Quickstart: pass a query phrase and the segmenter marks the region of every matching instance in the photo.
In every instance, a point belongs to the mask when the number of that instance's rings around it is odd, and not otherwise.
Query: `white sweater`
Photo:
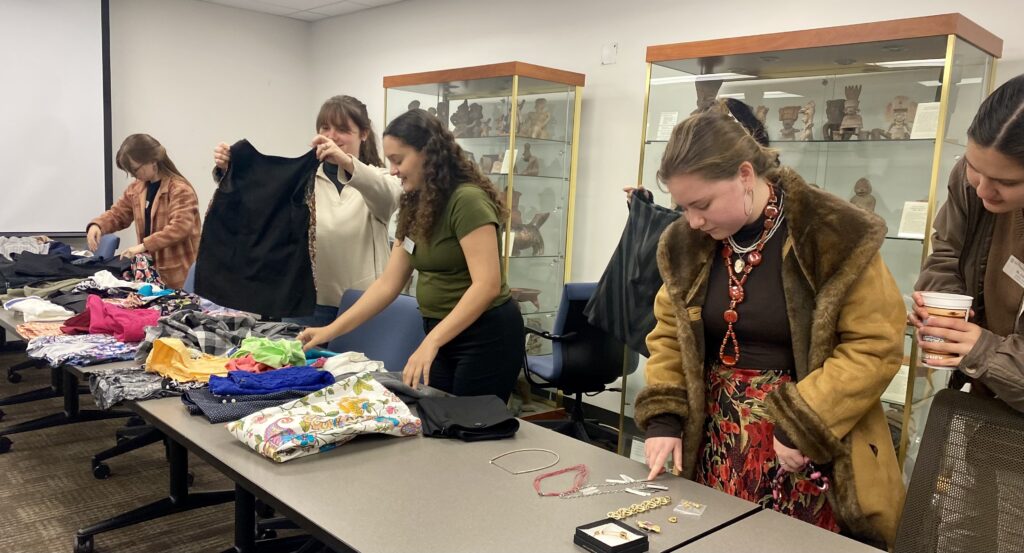
[[[390,254],[388,243],[388,223],[398,207],[401,192],[400,180],[390,175],[387,169],[364,164],[353,156],[354,171],[350,179],[346,179],[345,171],[340,168],[338,178],[345,186],[339,195],[335,186],[324,173],[322,166],[317,171],[314,190],[316,206],[315,279],[318,305],[338,306],[343,292],[350,288],[364,290],[383,273]]]

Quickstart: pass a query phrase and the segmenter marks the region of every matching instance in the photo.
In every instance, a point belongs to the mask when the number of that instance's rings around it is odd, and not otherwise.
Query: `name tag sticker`
[[[403,248],[411,255],[413,254],[415,247],[415,243],[407,237],[403,241]]]
[[[1016,282],[1019,286],[1024,287],[1024,264],[1019,259],[1012,255],[1011,255],[1007,261],[1003,268],[1003,272]]]

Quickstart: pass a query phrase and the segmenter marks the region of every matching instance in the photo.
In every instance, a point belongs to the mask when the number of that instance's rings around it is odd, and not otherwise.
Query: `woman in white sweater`
[[[315,184],[316,226],[314,273],[317,295],[317,305],[313,315],[285,320],[308,326],[323,326],[335,320],[342,293],[349,288],[365,289],[382,274],[390,254],[387,225],[398,206],[401,190],[399,179],[390,175],[380,157],[375,137],[365,104],[350,96],[333,96],[323,103],[316,120],[317,134],[311,143],[323,163],[317,171]],[[230,146],[222,142],[215,148],[214,157],[217,168],[224,172],[230,162]]]

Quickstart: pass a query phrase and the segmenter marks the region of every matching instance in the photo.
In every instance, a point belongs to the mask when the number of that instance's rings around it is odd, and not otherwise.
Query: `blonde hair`
[[[742,162],[750,162],[757,175],[772,180],[778,168],[778,152],[773,149],[760,145],[748,131],[732,117],[725,102],[719,101],[708,111],[689,117],[674,128],[661,162],[657,176],[660,182],[665,183],[674,176],[685,174],[694,174],[708,180],[720,180],[735,177]]]

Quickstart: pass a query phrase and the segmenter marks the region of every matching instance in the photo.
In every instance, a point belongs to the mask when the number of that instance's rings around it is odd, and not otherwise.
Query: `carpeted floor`
[[[124,424],[123,418],[83,423],[10,436],[14,445],[9,453],[0,454],[0,553],[70,553],[73,549],[73,533],[78,529],[167,496],[168,483],[164,447],[155,444],[108,461],[113,473],[107,480],[97,480],[92,475],[90,461],[93,454],[114,444],[115,430]],[[233,504],[226,504],[180,514],[99,535],[95,539],[95,553],[176,553],[221,551],[231,546],[233,526]],[[12,384],[6,381],[6,367],[24,359],[23,353],[0,352],[0,397],[48,385],[49,371],[25,370],[23,382]],[[0,424],[0,428],[60,411],[62,403],[59,398],[1,408],[6,414]],[[191,454],[189,467],[195,476],[193,491],[231,489],[231,481]],[[91,396],[81,396],[81,407],[94,407]]]

